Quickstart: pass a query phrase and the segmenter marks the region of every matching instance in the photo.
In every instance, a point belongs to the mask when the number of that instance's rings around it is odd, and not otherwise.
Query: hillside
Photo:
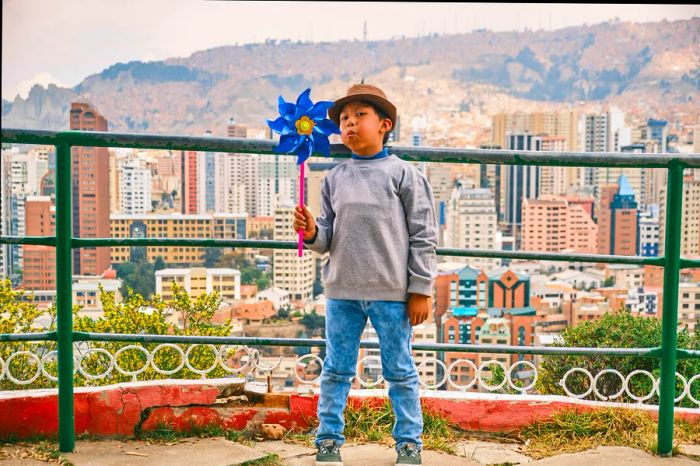
[[[88,77],[73,89],[35,86],[26,98],[2,102],[2,126],[66,130],[70,101],[87,100],[109,119],[111,131],[120,131],[198,135],[209,129],[222,136],[229,117],[235,116],[238,122],[254,127],[263,127],[265,118],[274,117],[277,95],[292,99],[307,86],[313,86],[312,99],[332,99],[343,94],[349,84],[363,78],[384,88],[407,120],[418,114],[436,115],[477,109],[484,113],[513,110],[535,102],[544,107],[563,103],[606,102],[668,118],[697,111],[700,94],[700,18],[684,21],[639,24],[611,22],[552,31],[498,32],[479,30],[468,34],[406,38],[372,42],[297,43],[289,41],[239,46],[224,46],[162,61],[119,63]]]

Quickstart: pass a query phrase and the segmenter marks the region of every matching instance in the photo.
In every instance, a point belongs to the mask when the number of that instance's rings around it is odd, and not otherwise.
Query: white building
[[[99,277],[94,277],[83,276],[79,277],[75,277],[72,288],[73,304],[81,307],[80,315],[87,315],[94,318],[99,317],[103,315],[103,308],[100,296],[99,285],[102,285],[105,292],[113,293],[115,297],[115,303],[120,303],[122,300],[120,289],[122,285],[122,279],[107,279]]]
[[[289,292],[291,301],[304,303],[304,307],[310,307],[313,296],[314,270],[314,261],[312,253],[309,249],[304,248],[302,257],[298,257],[298,249],[274,249],[273,254],[273,285]],[[274,212],[274,221],[273,240],[278,241],[285,241],[298,242],[298,234],[294,230],[292,225],[294,220],[294,206],[278,206]]]
[[[445,246],[449,248],[491,250],[496,249],[497,220],[494,196],[489,189],[477,188],[467,189],[457,186],[453,191],[451,199],[446,209],[446,219]],[[468,257],[453,257],[451,261],[464,263],[474,268],[490,270],[500,266],[500,259]]]
[[[700,323],[700,283],[680,283],[679,288],[678,316],[680,322],[686,325],[689,331],[694,332]]]
[[[202,294],[217,291],[221,299],[221,304],[241,301],[241,288],[240,271],[234,269],[193,267],[195,268],[162,269],[156,272],[156,293],[166,300],[173,299],[172,281],[185,289],[193,300]]]
[[[216,165],[216,190],[215,195],[217,211],[238,212],[245,212],[254,217],[272,217],[278,203],[287,204],[293,204],[298,197],[298,176],[299,170],[296,164],[296,157],[270,154],[217,154]]]
[[[557,281],[566,283],[575,288],[584,290],[602,287],[605,280],[604,273],[596,269],[589,269],[585,271],[575,270],[569,269],[552,275],[552,279]]]
[[[258,302],[259,301],[267,300],[273,303],[273,308],[277,311],[281,308],[288,308],[290,304],[290,293],[284,289],[273,286],[264,290],[259,292],[257,295]]]
[[[625,288],[629,290],[636,290],[644,288],[644,268],[639,266],[628,264],[607,264],[605,270],[605,278],[614,277],[614,286],[618,288]]]
[[[0,164],[0,235],[5,236],[11,235],[11,227],[12,211],[11,207],[12,193],[12,189],[10,172],[11,164],[11,151],[2,149]],[[9,278],[13,269],[11,251],[13,252],[12,245],[6,244],[0,245],[0,279]]]
[[[11,162],[10,173],[12,189],[13,193],[23,193],[29,195],[39,195],[41,180],[48,170],[48,153],[44,150],[32,150],[27,153],[17,153],[11,154]]]
[[[139,162],[131,162],[121,166],[119,186],[120,212],[124,214],[141,214],[151,212],[151,173],[150,169],[141,168]]]
[[[640,211],[638,216],[639,220],[638,226],[639,230],[639,235],[638,242],[639,246],[637,254],[641,256],[650,257],[655,257],[659,255],[659,225],[658,210],[656,215],[651,211]]]

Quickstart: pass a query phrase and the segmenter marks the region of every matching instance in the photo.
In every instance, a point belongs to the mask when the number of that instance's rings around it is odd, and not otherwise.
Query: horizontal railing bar
[[[122,247],[150,246],[228,247],[268,249],[297,249],[299,245],[295,242],[268,240],[252,240],[204,239],[172,238],[73,238],[72,243],[73,248],[89,247],[124,246]],[[572,262],[601,263],[615,263],[619,264],[664,266],[665,260],[661,257],[622,256],[591,254],[548,253],[525,251],[505,251],[441,248],[436,248],[436,254],[442,256],[493,258],[500,258]],[[48,244],[49,237],[32,237],[30,242],[24,242],[22,237],[10,236],[0,237],[0,243],[17,244]]]
[[[444,256],[494,258],[502,258],[572,262],[610,263],[664,266],[664,259],[656,257],[626,256],[620,256],[585,254],[551,253],[520,251],[503,251],[443,248],[436,248],[436,255]],[[168,246],[166,245],[201,247],[210,246],[227,247],[287,249],[298,249],[297,242],[264,240],[175,239],[151,238],[128,238],[112,239],[82,238],[73,240],[74,247],[121,246],[146,246],[151,245]]]
[[[180,246],[203,247],[232,247],[243,248],[274,249],[297,249],[299,245],[295,242],[268,240],[256,240],[240,239],[236,240],[226,239],[198,239],[174,238],[74,238],[72,244],[74,248],[87,247],[114,246]]]
[[[680,261],[680,269],[696,268],[700,268],[700,259],[687,259],[681,258]]]
[[[57,341],[57,333],[54,331],[50,332],[22,333],[0,334],[0,342],[9,342],[32,341]]]
[[[678,349],[677,352],[677,358],[682,359],[696,359],[700,358],[700,350],[694,350]]]
[[[13,244],[36,245],[42,245],[56,247],[56,238],[53,236],[0,236],[0,244]]]
[[[414,343],[412,350],[447,352],[464,352],[510,354],[555,355],[583,356],[590,355],[602,356],[649,357],[659,358],[661,354],[661,347],[643,348],[604,348],[520,346],[504,345],[479,345],[432,343]],[[74,332],[74,341],[161,343],[204,344],[266,346],[297,346],[326,347],[325,339],[234,337],[125,334],[82,332]],[[49,332],[0,334],[0,342],[39,341],[57,341],[56,331]],[[677,357],[681,359],[700,359],[700,350],[677,349]],[[380,349],[379,341],[361,340],[360,348]]]
[[[453,163],[524,165],[583,166],[647,168],[668,168],[671,164],[678,163],[683,167],[700,168],[700,154],[678,154],[674,153],[648,154],[630,154],[615,152],[554,152],[416,147],[390,146],[388,152],[408,161],[417,161]],[[76,146],[112,147],[154,149],[273,154],[277,141],[265,139],[223,138],[216,137],[119,133],[99,131],[65,131],[61,132],[2,128],[2,142],[55,145],[59,143],[65,143]],[[348,148],[341,144],[331,144],[331,158],[349,158],[351,154]],[[320,154],[313,157],[323,158]]]
[[[233,337],[189,336],[126,334],[113,334],[86,332],[74,332],[74,341],[107,341],[153,343],[187,343],[237,345],[294,346],[326,347],[326,343],[324,339]],[[500,345],[476,345],[433,343],[416,343],[411,345],[414,350],[424,350],[447,352],[501,353],[510,354],[550,354],[573,355],[601,355],[639,357],[659,357],[660,348],[577,348],[555,347],[535,347]],[[380,349],[379,341],[373,341],[363,340],[359,343],[361,348]]]
[[[664,266],[666,260],[662,257],[623,256],[615,255],[585,254],[557,253],[550,253],[530,251],[504,251],[467,249],[437,248],[437,254],[447,256],[469,257],[498,258],[571,262],[604,263],[611,263],[637,265],[645,265]]]

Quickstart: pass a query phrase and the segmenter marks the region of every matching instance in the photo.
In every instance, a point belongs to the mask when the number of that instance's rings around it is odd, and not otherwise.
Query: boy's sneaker
[[[406,443],[399,448],[397,458],[396,464],[403,464],[422,465],[421,456],[419,446],[413,443]]]
[[[328,439],[320,441],[317,449],[316,460],[316,466],[343,466],[343,464],[340,453],[340,446],[333,440]]]

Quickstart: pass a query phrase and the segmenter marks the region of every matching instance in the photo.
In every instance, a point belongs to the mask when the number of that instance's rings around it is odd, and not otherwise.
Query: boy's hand
[[[293,225],[294,231],[298,233],[299,229],[304,229],[304,240],[309,241],[315,237],[317,228],[313,216],[306,206],[304,204],[303,210],[298,204],[295,208],[295,219]]]
[[[414,293],[410,293],[407,305],[407,313],[412,326],[418,325],[427,319],[432,308],[432,297]]]

